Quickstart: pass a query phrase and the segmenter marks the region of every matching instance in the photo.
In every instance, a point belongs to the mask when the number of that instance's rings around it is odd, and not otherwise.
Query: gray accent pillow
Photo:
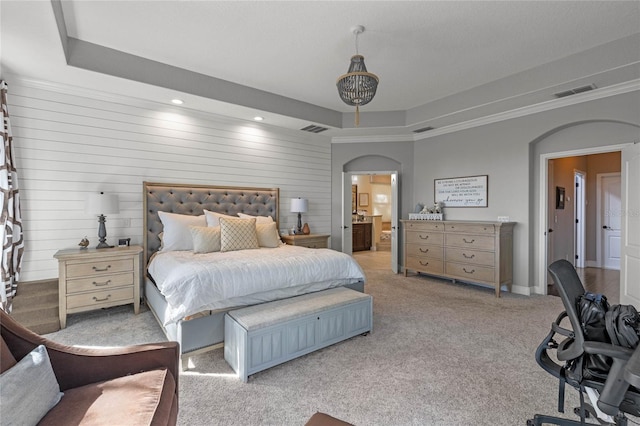
[[[45,346],[40,345],[28,354],[15,365],[0,375],[0,411],[3,425],[35,425],[59,402],[63,395],[56,378]]]

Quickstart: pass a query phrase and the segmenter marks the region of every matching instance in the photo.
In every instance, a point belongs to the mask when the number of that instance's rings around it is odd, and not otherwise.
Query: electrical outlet
[[[510,219],[509,216],[498,216],[497,219],[497,221],[502,222],[509,222]]]

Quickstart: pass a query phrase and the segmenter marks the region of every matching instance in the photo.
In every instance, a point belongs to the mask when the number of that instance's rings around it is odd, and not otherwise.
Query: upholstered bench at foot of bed
[[[372,330],[372,296],[341,287],[248,307],[228,312],[225,316],[225,340],[224,351],[225,359],[245,383],[250,375],[341,341]]]

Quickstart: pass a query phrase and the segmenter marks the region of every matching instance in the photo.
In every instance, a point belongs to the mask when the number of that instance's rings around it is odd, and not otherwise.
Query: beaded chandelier
[[[336,84],[338,89],[338,92],[342,100],[348,105],[356,107],[355,125],[359,127],[359,107],[367,104],[372,100],[375,95],[379,80],[376,75],[368,72],[365,65],[363,56],[358,54],[358,35],[364,31],[364,27],[360,25],[353,28],[352,31],[356,37],[356,55],[352,56],[350,65],[347,73],[339,77]]]

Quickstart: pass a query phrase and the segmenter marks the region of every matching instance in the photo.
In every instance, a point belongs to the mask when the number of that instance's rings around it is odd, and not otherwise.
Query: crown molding
[[[435,129],[421,134],[407,135],[389,135],[355,136],[343,137],[337,136],[332,138],[332,143],[356,143],[379,142],[419,141],[442,135],[452,133],[498,122],[509,120],[556,109],[570,106],[640,90],[640,78],[621,83],[563,98],[555,99],[527,106],[466,121]]]

